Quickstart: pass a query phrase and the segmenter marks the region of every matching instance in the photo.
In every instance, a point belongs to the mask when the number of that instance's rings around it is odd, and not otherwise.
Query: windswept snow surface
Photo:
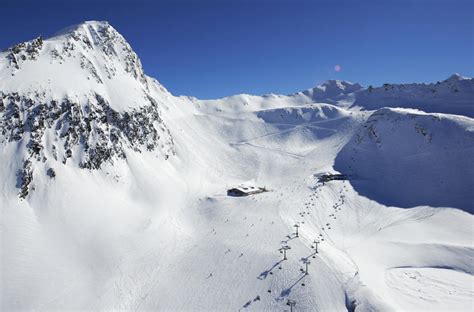
[[[88,22],[72,28],[97,43],[83,54],[104,66],[113,59],[119,80],[100,75],[103,84],[80,78],[76,88],[73,78],[48,84],[46,76],[72,71],[70,77],[81,75],[81,65],[66,57],[64,63],[46,66],[50,55],[42,50],[36,61],[28,59],[16,69],[1,61],[0,89],[4,93],[17,92],[21,95],[50,88],[41,101],[60,98],[66,93],[85,97],[92,92],[101,94],[114,111],[123,113],[155,102],[162,120],[152,126],[169,129],[175,153],[163,158],[160,143],[153,149],[142,148],[140,132],[136,144],[122,144],[123,155],[102,163],[98,169],[83,168],[75,161],[56,160],[45,150],[47,160],[37,159],[25,149],[33,131],[26,127],[19,140],[5,140],[11,129],[3,128],[0,153],[1,217],[1,307],[2,311],[105,310],[140,311],[288,311],[287,299],[296,301],[295,311],[471,311],[474,303],[473,189],[474,119],[463,116],[423,112],[404,108],[383,108],[375,111],[349,108],[347,97],[316,101],[306,95],[235,96],[217,100],[205,100],[173,96],[155,80],[127,70],[127,58],[117,51],[104,59],[100,34],[93,32],[107,24],[100,22]],[[33,176],[26,198],[18,198],[19,168],[17,163],[30,159]],[[249,181],[270,191],[249,197],[227,197],[226,190]],[[327,172],[349,174],[349,180],[320,183],[316,177]],[[64,44],[71,33],[70,29],[42,43],[47,47]],[[46,139],[63,145],[62,137],[51,128]],[[113,34],[114,44],[129,45],[110,26],[105,26]],[[290,246],[286,261],[278,250],[284,245]],[[85,149],[84,142],[79,140],[72,155]],[[55,177],[49,176],[45,170],[54,166]],[[3,121],[9,110],[1,109],[0,117]],[[299,236],[295,236],[295,224],[299,225]],[[319,241],[317,254],[313,243]],[[306,260],[309,274],[304,273]]]

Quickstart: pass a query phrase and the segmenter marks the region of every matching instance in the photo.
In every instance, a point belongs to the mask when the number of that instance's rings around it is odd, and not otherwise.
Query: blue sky
[[[146,0],[130,1],[96,0],[44,1],[0,0],[2,11],[0,22],[0,50],[16,43],[34,38],[40,34],[46,37],[67,26],[86,20],[107,20],[127,39],[142,61],[147,74],[156,78],[175,94],[196,96],[200,98],[216,98],[239,93],[263,94],[268,93],[288,94],[312,87],[328,79],[342,79],[369,85],[380,85],[385,82],[430,82],[444,79],[455,72],[474,77],[474,0],[372,0],[272,1],[265,0],[255,1],[156,1]],[[335,65],[340,65],[340,71],[335,70]]]

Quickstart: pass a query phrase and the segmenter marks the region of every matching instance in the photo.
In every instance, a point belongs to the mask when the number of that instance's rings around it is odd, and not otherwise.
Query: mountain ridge
[[[102,49],[104,53],[111,54],[116,54],[116,51],[109,45],[111,41],[117,40],[123,45],[125,50],[130,54],[129,66],[129,70],[135,78],[140,80],[146,85],[145,75],[140,60],[123,36],[112,26],[106,21],[86,21],[81,23],[76,24],[66,27],[45,39],[41,37],[15,45],[2,51],[3,53],[7,52],[22,51],[26,50],[30,52],[30,58],[35,56],[39,47],[43,45],[42,41],[49,40],[57,40],[65,37],[68,39],[73,38],[77,41],[83,41],[87,46],[94,45]],[[424,85],[433,85],[437,83],[411,83],[393,84],[387,83],[379,87],[370,87],[364,88],[361,84],[344,80],[330,79],[322,83],[311,88],[287,95],[271,93],[272,94],[256,95],[248,94],[252,96],[287,96],[304,95],[310,98],[314,101],[325,100],[334,100],[334,98],[369,89],[377,89],[386,85],[395,86]],[[471,81],[474,79],[463,76],[458,73],[455,73],[440,82],[450,82],[466,80]],[[238,96],[246,94],[235,94],[221,99]],[[20,59],[24,56],[20,54]],[[101,76],[99,80],[103,80]]]

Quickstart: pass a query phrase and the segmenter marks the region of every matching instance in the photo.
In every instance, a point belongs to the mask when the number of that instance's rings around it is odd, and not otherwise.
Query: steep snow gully
[[[65,29],[53,37],[21,43],[0,53],[0,144],[1,262],[0,299],[2,311],[103,310],[146,311],[367,311],[414,310],[471,311],[474,303],[473,277],[474,147],[474,80],[457,75],[435,84],[384,85],[378,89],[342,81],[329,81],[320,86],[290,95],[238,95],[213,101],[172,95],[160,83],[144,74],[139,59],[122,36],[106,22],[87,22]],[[241,185],[264,187],[269,191],[244,197],[227,196],[226,190]],[[342,174],[339,179],[329,179],[327,174]]]

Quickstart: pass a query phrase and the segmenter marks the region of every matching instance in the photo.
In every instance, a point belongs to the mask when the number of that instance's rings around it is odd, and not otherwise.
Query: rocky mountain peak
[[[450,76],[450,77],[445,80],[445,81],[450,82],[456,81],[469,80],[470,78],[465,77],[461,75],[458,73],[454,73],[454,74]]]
[[[300,93],[309,97],[314,101],[331,100],[335,99],[338,97],[345,95],[362,90],[363,88],[360,84],[356,83],[352,83],[347,81],[335,80],[327,80],[327,81],[313,88],[304,91]]]
[[[98,170],[106,163],[112,163],[126,157],[127,152],[155,152],[165,159],[174,154],[174,144],[170,132],[161,118],[159,103],[159,92],[165,92],[157,82],[145,76],[139,58],[121,34],[106,22],[91,21],[69,27],[47,39],[39,38],[13,46],[0,54],[0,145],[15,144],[20,152],[17,158],[19,196],[25,199],[33,188],[36,175],[55,176],[54,167],[70,165],[89,170]]]
[[[139,58],[125,39],[118,31],[106,22],[90,21],[71,26],[64,29],[47,39],[40,37],[30,41],[21,43],[9,48],[0,54],[0,69],[9,71],[12,76],[18,75],[24,67],[29,67],[31,63],[40,59],[45,63],[67,65],[79,67],[86,72],[87,78],[100,83],[104,83],[106,79],[111,80],[123,73],[125,73],[138,81],[148,88],[147,81]],[[47,75],[51,72],[46,68],[41,71]]]

